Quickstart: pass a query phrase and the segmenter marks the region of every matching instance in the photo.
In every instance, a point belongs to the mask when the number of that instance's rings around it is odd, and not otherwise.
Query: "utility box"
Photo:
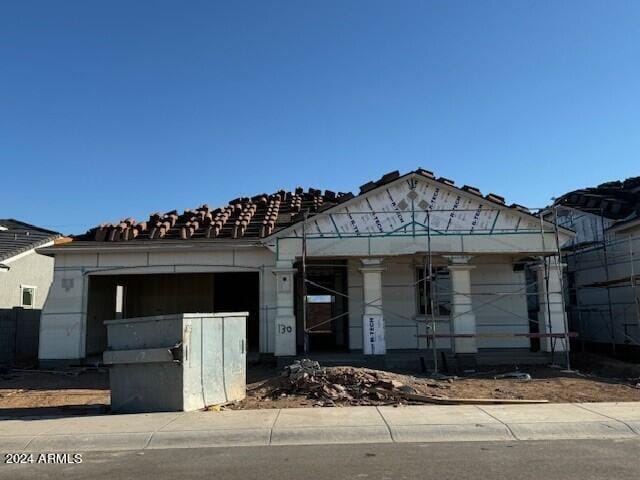
[[[246,394],[246,320],[248,312],[228,313],[191,313],[110,320],[104,322],[107,327],[108,348],[103,355],[104,363],[110,366],[111,408],[114,412],[190,411],[201,409],[207,406],[243,399]]]

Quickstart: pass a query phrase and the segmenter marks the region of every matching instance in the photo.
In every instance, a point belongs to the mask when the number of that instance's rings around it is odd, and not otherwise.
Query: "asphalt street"
[[[272,479],[287,480],[325,480],[338,479],[361,480],[433,479],[445,480],[470,479],[557,479],[603,480],[640,478],[640,440],[596,440],[495,442],[470,442],[411,444],[377,444],[204,448],[106,452],[84,452],[81,464],[3,464],[0,468],[0,479],[116,479],[120,480],[135,479],[167,480],[201,478],[232,480]]]

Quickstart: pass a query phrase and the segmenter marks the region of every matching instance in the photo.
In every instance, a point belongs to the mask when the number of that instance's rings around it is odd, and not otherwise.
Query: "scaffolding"
[[[551,360],[554,364],[557,342],[561,342],[565,353],[564,362],[567,369],[571,368],[569,353],[570,338],[576,337],[577,333],[569,331],[564,294],[563,254],[556,208],[553,208],[554,221],[550,222],[544,219],[542,213],[536,215],[536,228],[521,228],[519,220],[512,228],[496,228],[497,218],[505,208],[485,208],[481,213],[497,212],[490,228],[453,228],[450,221],[445,228],[433,228],[432,220],[435,215],[454,217],[464,212],[473,212],[477,218],[479,209],[450,209],[416,208],[412,201],[410,206],[401,213],[410,216],[410,221],[397,228],[387,231],[382,228],[379,217],[396,215],[398,211],[390,210],[349,211],[328,214],[335,229],[331,231],[322,231],[316,220],[317,216],[304,215],[300,232],[295,231],[293,236],[277,238],[277,242],[294,239],[301,242],[300,274],[302,278],[302,320],[304,353],[309,354],[309,338],[319,326],[324,326],[348,315],[348,311],[328,318],[312,326],[308,324],[307,307],[307,286],[312,286],[329,294],[342,296],[360,307],[372,306],[382,313],[424,325],[427,334],[415,336],[426,339],[426,348],[431,355],[434,371],[438,372],[439,347],[436,341],[441,338],[448,339],[452,350],[455,338],[498,339],[512,338],[529,339],[549,339]],[[478,253],[464,251],[465,237],[491,235],[495,241],[512,247],[514,256],[526,257],[519,261],[523,267],[539,267],[543,270],[546,319],[541,330],[539,318],[532,318],[527,306],[527,317],[499,305],[500,300],[512,296],[523,297],[527,305],[531,296],[539,300],[539,292],[530,290],[538,284],[525,280],[524,284],[509,284],[506,292],[457,292],[450,288],[445,294],[463,295],[472,301],[474,311],[489,307],[527,322],[529,332],[477,331],[473,334],[454,333],[453,326],[455,318],[466,313],[449,314],[449,333],[441,333],[436,330],[440,321],[436,312],[436,279],[434,257],[452,254],[433,247],[433,237],[456,237],[461,248],[454,255],[473,255]],[[425,241],[423,251],[410,254],[413,258],[420,257],[422,274],[417,280],[402,286],[423,291],[424,316],[419,310],[414,318],[385,306],[381,307],[374,305],[379,299],[366,303],[360,299],[316,283],[308,278],[309,266],[309,245],[318,239],[339,241],[349,238],[367,239],[369,246],[373,240],[386,237],[409,237],[414,240],[422,237]],[[539,235],[541,248],[534,257],[518,251],[519,244],[510,242],[508,235]],[[552,297],[558,293],[564,314],[563,332],[554,332],[551,317]],[[357,229],[359,215],[374,218],[379,231],[361,231]],[[347,215],[356,232],[340,231],[334,216]],[[550,268],[556,268],[560,283],[560,292],[550,292]],[[556,257],[555,266],[546,257]],[[537,331],[531,331],[531,324],[537,325]],[[276,251],[279,256],[280,244],[276,243]],[[486,301],[480,297],[490,297]],[[483,266],[493,265],[485,262]]]
[[[592,237],[590,241],[575,245],[565,251],[568,267],[568,275],[571,280],[568,290],[570,300],[569,313],[573,323],[578,325],[581,336],[581,345],[584,350],[586,342],[608,343],[612,354],[617,355],[620,345],[632,345],[640,348],[640,280],[635,263],[639,261],[636,253],[640,247],[640,235],[629,235],[619,238],[608,233],[602,208],[582,208],[578,210],[567,207],[558,207],[566,212],[564,224],[571,228],[578,226],[583,218],[590,216],[595,220],[590,224]]]

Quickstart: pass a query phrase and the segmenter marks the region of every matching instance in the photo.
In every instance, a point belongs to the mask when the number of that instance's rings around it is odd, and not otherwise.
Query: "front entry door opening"
[[[306,326],[309,352],[340,351],[348,350],[348,315],[347,288],[347,266],[346,261],[326,260],[309,261],[306,267]],[[303,322],[304,306],[303,297],[301,265],[298,265],[298,271],[296,283],[296,304],[297,342],[299,351],[304,352],[305,332]]]

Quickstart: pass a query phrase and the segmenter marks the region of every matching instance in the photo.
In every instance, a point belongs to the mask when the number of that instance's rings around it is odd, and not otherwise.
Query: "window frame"
[[[32,285],[20,284],[20,306],[25,309],[31,309],[35,308],[36,298],[37,286]],[[31,304],[27,306],[24,302],[24,294],[26,290],[31,290]]]
[[[432,276],[435,280],[434,296],[433,303],[436,310],[435,316],[442,317],[450,317],[451,311],[450,284],[450,277],[448,267],[444,266],[432,265]],[[423,281],[422,277],[424,273],[424,267],[416,266],[415,270],[416,282],[415,287],[416,311],[418,316],[427,316],[431,315],[430,307],[431,303],[429,300],[431,293],[431,288],[428,289],[429,280]],[[449,284],[449,291],[445,292],[438,292],[437,284],[438,272],[446,272],[446,277]],[[423,288],[427,288],[427,303],[422,310],[422,301],[424,297]]]

